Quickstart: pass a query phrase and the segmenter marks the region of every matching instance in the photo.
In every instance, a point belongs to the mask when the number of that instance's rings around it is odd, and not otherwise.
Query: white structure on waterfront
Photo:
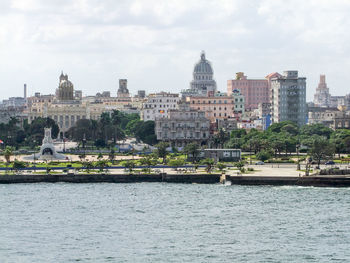
[[[65,160],[67,156],[57,153],[55,148],[53,142],[51,135],[51,128],[45,128],[45,135],[40,148],[40,152],[36,154],[34,154],[30,156],[25,157],[25,159],[30,160]]]
[[[150,120],[154,121],[157,118],[168,117],[168,114],[169,110],[173,110],[178,108],[178,104],[180,100],[179,94],[170,93],[164,92],[159,92],[161,93],[149,94],[149,95],[146,102],[143,103],[141,111],[141,119],[145,121],[149,121]]]
[[[306,93],[306,77],[298,77],[298,71],[285,71],[283,75],[279,77],[272,78],[271,81],[272,105],[272,122],[277,123],[283,121],[292,121],[300,126],[306,124],[307,116]]]

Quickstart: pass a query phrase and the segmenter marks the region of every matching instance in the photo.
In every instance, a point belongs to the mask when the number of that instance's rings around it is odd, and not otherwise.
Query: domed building
[[[74,100],[74,87],[71,81],[68,80],[68,74],[64,75],[63,72],[62,72],[59,78],[59,86],[56,92],[57,99],[60,101],[67,101]]]
[[[204,50],[202,52],[200,58],[200,60],[195,64],[193,72],[193,79],[190,83],[190,89],[188,89],[184,91],[181,92],[184,97],[189,96],[204,96],[213,95],[216,91],[216,82],[213,78],[213,71],[211,63],[206,59]]]

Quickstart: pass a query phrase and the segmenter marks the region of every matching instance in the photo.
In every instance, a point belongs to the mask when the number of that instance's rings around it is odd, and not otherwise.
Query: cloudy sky
[[[28,96],[38,92],[46,94],[55,92],[61,70],[68,74],[76,89],[83,90],[84,95],[92,95],[100,91],[111,91],[115,96],[119,78],[127,78],[130,92],[134,93],[141,88],[148,92],[163,91],[179,92],[183,89],[188,88],[194,64],[199,60],[201,50],[205,50],[207,58],[212,62],[219,91],[226,91],[226,81],[234,76],[235,72],[242,71],[250,78],[262,78],[271,72],[293,69],[299,70],[299,75],[307,77],[308,100],[311,100],[319,79],[319,74],[326,74],[328,84],[333,95],[341,95],[349,92],[350,74],[350,32],[350,0],[344,0],[218,0],[212,1],[196,0],[21,0],[0,0],[0,99],[23,95],[23,83],[28,83]]]

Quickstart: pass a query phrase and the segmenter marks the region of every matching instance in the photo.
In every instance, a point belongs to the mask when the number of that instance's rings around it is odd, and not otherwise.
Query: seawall
[[[227,176],[226,180],[231,182],[232,185],[277,185],[281,186],[282,185],[305,186],[328,187],[350,187],[350,176],[315,176],[299,177],[277,176],[249,176],[246,175],[242,176]]]
[[[76,183],[125,183],[148,182],[156,182],[181,183],[215,184],[220,182],[220,174],[167,174],[163,173],[155,174],[104,174],[99,174],[22,174],[0,175],[0,184],[25,183],[37,183],[46,182],[55,183],[59,182]]]

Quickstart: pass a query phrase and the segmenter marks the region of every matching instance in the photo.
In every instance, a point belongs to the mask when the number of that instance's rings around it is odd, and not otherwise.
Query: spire
[[[201,52],[201,60],[203,61],[207,60],[205,58],[205,52],[203,49]]]

